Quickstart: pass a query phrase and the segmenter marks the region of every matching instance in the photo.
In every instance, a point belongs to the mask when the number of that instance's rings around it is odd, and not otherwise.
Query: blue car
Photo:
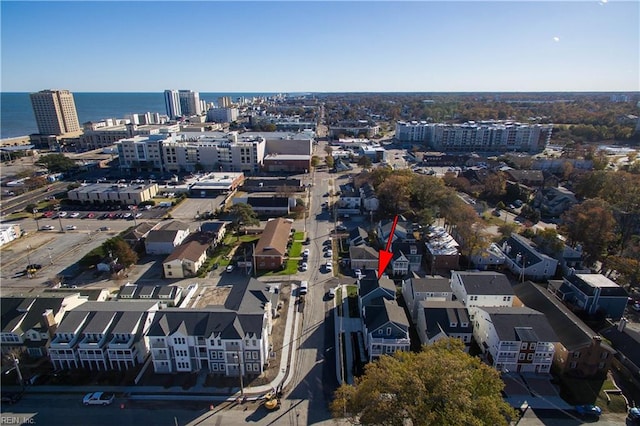
[[[601,408],[595,405],[589,404],[585,405],[580,405],[575,407],[576,412],[580,415],[585,416],[589,416],[598,417],[600,416],[602,412]]]

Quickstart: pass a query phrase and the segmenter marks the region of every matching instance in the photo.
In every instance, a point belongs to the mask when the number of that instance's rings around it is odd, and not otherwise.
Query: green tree
[[[49,154],[40,157],[37,163],[45,167],[52,173],[61,173],[73,171],[78,169],[78,167],[74,160],[70,159],[63,154]]]
[[[370,158],[366,156],[362,155],[358,160],[357,164],[365,170],[369,170],[372,166],[372,163]]]
[[[392,356],[385,355],[376,361],[367,365],[364,375],[356,380],[354,385],[343,384],[336,391],[330,407],[333,417],[342,417],[346,415],[351,422],[366,425],[400,425],[411,424],[415,426],[432,425],[507,425],[517,414],[503,399],[500,392],[505,387],[496,370],[484,364],[476,357],[472,357],[463,351],[463,343],[457,339],[443,339],[431,345],[424,346],[421,353],[397,352]]]
[[[559,230],[568,237],[570,244],[582,244],[585,254],[585,259],[590,265],[603,256],[606,248],[615,237],[614,230],[615,222],[610,205],[602,199],[596,198],[584,202],[580,204],[575,205],[563,214],[561,219],[562,223]]]
[[[314,155],[311,159],[311,166],[315,168],[321,163],[320,157]]]
[[[329,155],[327,155],[325,159],[325,162],[326,164],[329,169],[333,169],[335,162],[333,156]]]
[[[252,225],[258,225],[259,221],[256,215],[251,206],[245,203],[237,203],[230,207],[228,211],[232,218],[231,228],[236,232],[240,233],[240,230],[247,226]]]
[[[138,261],[138,256],[136,252],[120,237],[116,237],[105,241],[104,246],[105,252],[111,253],[113,257],[118,259],[118,263],[126,267],[128,267],[134,264]]]

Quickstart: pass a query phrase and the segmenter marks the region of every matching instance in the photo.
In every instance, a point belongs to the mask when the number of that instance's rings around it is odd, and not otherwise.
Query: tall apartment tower
[[[218,97],[218,108],[227,108],[231,107],[232,102],[231,101],[231,97],[229,96],[221,96],[223,97]]]
[[[187,116],[200,115],[202,111],[199,97],[199,93],[194,91],[188,90],[180,90],[178,93],[182,115]]]
[[[73,95],[69,90],[44,90],[39,92],[30,94],[32,105],[38,128],[39,134],[46,135],[63,135],[68,133],[79,132],[81,129],[78,118]]]
[[[174,119],[177,117],[182,116],[181,104],[179,94],[177,90],[165,90],[164,94],[165,100],[166,112],[170,119]]]

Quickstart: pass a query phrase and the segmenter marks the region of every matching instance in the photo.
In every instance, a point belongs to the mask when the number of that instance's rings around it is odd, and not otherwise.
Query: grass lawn
[[[289,257],[292,258],[299,258],[302,251],[302,243],[300,242],[294,242],[291,247],[289,251]]]
[[[28,218],[33,218],[33,214],[32,213],[22,212],[18,212],[7,215],[4,219],[8,221],[17,220]]]
[[[224,244],[231,246],[239,244],[241,242],[251,242],[259,240],[261,236],[252,234],[248,235],[240,235],[239,239],[236,235],[226,234],[223,241]]]
[[[302,231],[297,231],[299,232],[295,232],[294,235],[293,240],[296,241],[303,241],[304,239],[304,232]]]
[[[294,259],[288,259],[286,264],[286,268],[284,270],[276,271],[270,271],[262,273],[261,271],[258,271],[258,276],[276,276],[291,275],[295,275],[298,271],[298,261]]]
[[[612,381],[608,378],[605,380],[592,380],[568,378],[564,377],[561,379],[562,385],[561,395],[569,402],[576,405],[585,404],[595,404],[602,408],[603,412],[622,413],[626,413],[626,402],[622,396],[609,393],[610,403],[604,390],[614,390],[615,388]]]

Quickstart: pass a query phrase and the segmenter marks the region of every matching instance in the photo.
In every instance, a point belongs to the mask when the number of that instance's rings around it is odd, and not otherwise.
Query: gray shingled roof
[[[460,275],[464,286],[468,295],[514,295],[510,282],[504,274],[482,271],[484,272],[478,272],[456,271],[456,273]]]
[[[402,328],[408,329],[409,323],[404,310],[394,301],[390,301],[385,299],[382,305],[370,306],[365,308],[365,323],[369,332],[372,332],[383,326],[389,322],[393,323]]]
[[[458,301],[421,301],[421,309],[424,309],[426,324],[426,335],[430,339],[442,332],[448,335],[452,333],[473,333],[473,328],[469,318],[467,309]],[[461,323],[466,323],[467,327],[460,327]],[[456,323],[457,327],[451,327],[451,323]]]
[[[1,312],[1,329],[5,332],[22,332],[32,329],[45,331],[47,327],[43,324],[42,317],[43,313],[48,309],[53,310],[55,316],[62,308],[63,300],[67,295],[60,297],[2,297],[0,306]]]
[[[187,310],[168,308],[157,313],[148,332],[148,336],[167,336],[179,332],[185,335],[203,337],[207,338],[214,334],[224,339],[240,339],[249,333],[254,334],[259,338],[262,334],[263,314],[237,314],[231,311],[215,309],[196,310],[192,309]]]
[[[482,307],[481,309],[488,313],[498,336],[501,341],[517,341],[522,340],[542,342],[559,342],[559,339],[543,313],[534,310],[526,307]]]
[[[581,320],[576,315],[551,293],[544,288],[529,281],[518,285],[514,286],[514,290],[517,296],[526,306],[544,314],[557,335],[564,347],[571,351],[591,344],[593,337],[598,335]],[[603,341],[602,346],[607,346]]]
[[[428,276],[423,278],[410,278],[409,281],[410,288],[412,289],[412,294],[428,292],[452,292],[450,284],[450,280],[441,276]]]
[[[359,295],[361,298],[380,288],[385,290],[395,296],[396,289],[395,284],[392,280],[385,276],[382,276],[379,280],[376,278],[370,278],[368,277],[360,280]]]

